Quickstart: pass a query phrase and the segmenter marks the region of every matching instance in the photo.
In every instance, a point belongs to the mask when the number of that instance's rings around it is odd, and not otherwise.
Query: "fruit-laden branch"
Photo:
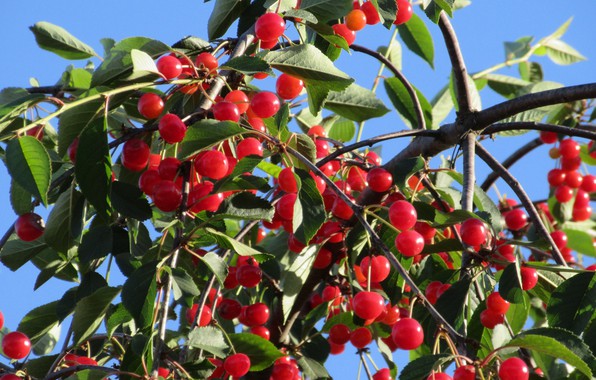
[[[376,59],[384,64],[404,86],[413,103],[414,110],[416,114],[418,125],[416,129],[426,129],[426,124],[421,105],[415,90],[407,79],[395,65],[383,55],[377,52],[360,45],[352,44],[350,47],[352,50],[366,54]]]
[[[567,266],[566,262],[557,246],[543,222],[534,204],[517,179],[479,143],[477,143],[476,151],[478,156],[495,172],[506,182],[515,193],[524,206],[540,235],[548,242],[552,249],[552,256],[556,263],[563,266]]]
[[[542,146],[544,144],[539,138],[535,138],[517,150],[506,159],[502,163],[503,167],[508,169],[514,164],[529,153],[538,147]],[[488,190],[492,185],[499,177],[497,173],[493,171],[486,178],[480,187],[485,191],[489,191]]]
[[[596,128],[591,128],[584,126],[570,127],[550,124],[531,122],[509,122],[507,123],[499,123],[491,125],[482,131],[482,135],[488,135],[496,133],[511,131],[530,130],[544,131],[553,132],[569,136],[587,138],[587,139],[596,140]]]

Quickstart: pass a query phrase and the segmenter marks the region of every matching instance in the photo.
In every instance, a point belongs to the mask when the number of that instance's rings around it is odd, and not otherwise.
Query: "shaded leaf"
[[[241,57],[236,57],[228,61],[224,64],[220,66],[223,69],[230,69],[242,73],[246,75],[253,75],[259,73],[272,73],[271,67],[266,61],[259,57],[253,56],[254,57],[246,56],[239,56]]]
[[[226,357],[229,350],[229,348],[222,331],[217,328],[210,326],[206,326],[204,327],[199,327],[192,330],[189,335],[187,344],[191,347],[207,351],[218,357],[222,358]],[[235,334],[231,336],[237,335]]]
[[[582,333],[589,323],[595,317],[596,303],[596,273],[592,272],[578,274],[563,282],[551,295],[547,308],[547,318],[550,326],[563,328],[573,332],[578,335]]]
[[[332,19],[336,19],[346,16],[352,9],[352,2],[349,0],[303,0],[300,5],[300,9],[309,11],[311,13],[321,22],[326,22]]]
[[[130,275],[123,285],[121,297],[122,303],[136,321],[137,325],[141,328],[147,327],[151,324],[157,288],[156,279],[156,262],[150,262],[138,268]]]
[[[410,362],[404,367],[399,376],[399,380],[417,380],[422,379],[427,377],[433,369],[444,363],[448,360],[451,360],[449,355],[445,354],[439,354],[435,355],[425,355],[418,358]]]
[[[384,82],[385,88],[390,99],[397,111],[405,121],[409,128],[420,128],[414,106],[414,102],[403,83],[396,77],[386,78]],[[433,125],[433,109],[431,105],[421,92],[414,88],[419,102],[427,129],[431,129]]]
[[[75,308],[73,317],[72,326],[74,344],[79,345],[87,339],[99,328],[108,309],[112,302],[120,292],[120,288],[108,287],[103,287],[94,292],[93,294],[82,299],[78,302]]]
[[[250,4],[250,0],[216,0],[216,1],[208,21],[208,34],[209,40],[213,40],[224,35],[228,29],[234,22]]]
[[[79,40],[63,28],[48,22],[38,22],[30,28],[34,35],[37,43],[42,49],[50,51],[64,58],[73,60],[90,58],[97,55],[93,48]]]
[[[25,242],[14,235],[2,248],[0,252],[0,258],[3,264],[13,271],[18,269],[29,261],[38,254],[46,249],[50,249],[43,239],[43,238],[30,242]]]
[[[17,330],[27,335],[34,346],[46,333],[47,333],[56,325],[60,322],[56,312],[58,301],[55,301],[50,303],[37,307],[30,311],[23,317],[18,326]]]
[[[215,276],[222,287],[228,272],[228,266],[224,260],[220,256],[213,252],[209,252],[198,259],[203,262],[211,271]]]
[[[190,126],[188,129],[184,139],[181,143],[179,154],[181,158],[185,159],[190,157],[202,150],[213,145],[229,138],[246,132],[247,131],[235,123],[227,121],[219,122],[211,119],[200,121]]]
[[[249,333],[238,333],[229,336],[231,342],[237,352],[246,354],[250,359],[251,364],[250,371],[260,371],[272,365],[274,361],[284,355],[275,346],[274,344],[257,335]]]
[[[92,227],[82,238],[81,243],[78,248],[78,252],[79,260],[83,263],[88,263],[93,260],[102,258],[106,256],[111,252],[113,244],[113,236],[111,227],[101,224]]]
[[[315,182],[309,173],[300,169],[296,169],[296,174],[300,178],[301,184],[298,193],[296,204],[300,210],[297,210],[295,205],[293,225],[295,229],[294,233],[296,238],[300,240],[302,243],[307,244],[314,236],[326,219],[326,212],[322,197],[316,186]]]
[[[20,186],[42,202],[47,206],[47,193],[50,185],[51,173],[50,157],[42,143],[32,136],[23,136],[16,139],[12,139],[7,143],[5,157],[5,162],[8,170],[13,180],[17,182]]]
[[[31,194],[22,187],[16,182],[12,179],[10,187],[10,202],[13,210],[17,215],[21,215],[30,212],[32,208],[32,199]]]
[[[82,233],[83,223],[84,201],[79,192],[73,189],[66,191],[59,196],[51,211],[46,224],[46,228],[44,232],[44,239],[48,245],[60,252],[65,253],[74,245],[74,239],[78,237]]]
[[[270,202],[257,196],[250,192],[243,191],[235,194],[225,199],[222,203],[218,211],[218,216],[224,218],[231,218],[245,220],[271,220],[274,213],[274,209]]]
[[[524,293],[521,287],[521,275],[519,269],[518,262],[509,264],[504,270],[499,281],[499,292],[504,299],[512,303],[524,303]]]
[[[318,250],[318,247],[311,245],[299,255],[294,255],[294,259],[290,265],[282,271],[280,282],[280,284],[283,290],[282,302],[283,316],[283,323],[287,320],[294,304],[295,300],[311,270],[314,259]]]
[[[151,218],[152,214],[152,210],[145,196],[138,187],[121,181],[113,181],[111,188],[111,199],[114,209],[124,216],[136,219],[141,221]]]

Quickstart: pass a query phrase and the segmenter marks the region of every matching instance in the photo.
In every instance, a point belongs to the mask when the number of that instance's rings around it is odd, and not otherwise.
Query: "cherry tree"
[[[1,379],[158,379],[330,379],[324,363],[350,346],[355,347],[365,379],[467,379],[592,378],[596,369],[596,276],[594,272],[596,225],[591,206],[596,189],[596,177],[587,169],[596,164],[595,83],[565,87],[546,80],[536,55],[546,55],[556,64],[569,65],[585,58],[563,40],[569,21],[544,38],[508,42],[506,61],[476,73],[469,73],[451,20],[467,1],[424,0],[417,13],[407,0],[365,0],[239,1],[217,0],[209,20],[207,38],[186,37],[171,45],[144,37],[102,41],[105,51],[100,64],[66,69],[56,85],[5,89],[0,92],[0,155],[10,175],[10,205],[18,217],[0,241],[0,261],[14,272],[30,261],[40,270],[34,287],[59,279],[74,283],[63,295],[28,312],[17,326],[5,326],[0,312],[2,347]],[[433,66],[433,41],[428,28],[439,28],[450,58],[451,76],[441,91],[427,98],[401,72],[397,51],[402,45]],[[39,46],[69,60],[84,60],[101,55],[58,25],[39,21],[31,29]],[[552,168],[543,182],[548,199],[533,200],[508,169],[535,149],[548,144]],[[349,53],[366,55],[380,66],[372,91],[335,65],[336,59]],[[515,139],[528,134],[537,136],[500,163],[485,146],[490,139]],[[390,43],[379,51],[355,43],[356,32],[375,23],[385,26]],[[393,131],[370,138],[362,138],[366,120],[384,118]],[[399,139],[409,141],[403,149],[382,163],[378,148]],[[520,202],[507,197],[491,198],[486,193],[501,178]],[[491,90],[506,100],[482,110],[481,92]],[[396,368],[395,350],[409,351],[407,366]],[[482,160],[492,171],[486,178],[477,178],[476,160]],[[517,66],[519,77],[502,74],[501,68]],[[58,343],[59,326],[68,321],[66,338]],[[369,350],[378,350],[384,361],[374,363]],[[384,90],[392,104],[388,106],[376,93]],[[49,209],[45,222],[35,208]],[[268,87],[264,78],[274,78],[275,88]],[[237,25],[237,37],[229,37],[232,25]]]

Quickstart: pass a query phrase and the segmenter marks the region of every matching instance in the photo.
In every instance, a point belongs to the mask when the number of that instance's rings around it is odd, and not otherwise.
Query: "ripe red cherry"
[[[529,379],[529,371],[527,366],[523,360],[517,357],[513,357],[507,359],[501,363],[498,373],[500,380],[525,380]]]
[[[356,166],[353,166],[348,169],[347,180],[352,189],[356,191],[360,191],[364,190],[367,185],[366,179],[367,173],[362,169]]]
[[[409,202],[404,200],[400,200],[395,202],[390,206],[389,211],[389,218],[392,225],[399,230],[403,231],[408,230],[413,227],[416,223],[417,219],[417,212],[413,205]]]
[[[491,309],[484,309],[480,314],[480,318],[481,324],[485,327],[489,329],[494,329],[495,326],[504,322],[505,315],[497,312]]]
[[[290,193],[294,193],[298,192],[296,179],[293,170],[290,166],[281,170],[279,174],[278,179],[279,187],[285,192]]]
[[[351,46],[355,41],[356,37],[356,33],[348,28],[345,24],[336,24],[332,26],[334,33],[342,37],[346,40],[348,46]]]
[[[590,193],[596,192],[596,176],[594,175],[589,174],[584,176],[580,188],[585,191],[585,192]]]
[[[252,155],[263,157],[263,148],[261,143],[257,138],[249,137],[239,142],[236,149],[237,156],[239,160],[247,156]]]
[[[155,185],[163,179],[159,175],[158,170],[147,170],[142,173],[140,177],[139,176],[138,186],[146,195],[152,196],[154,192]]]
[[[454,373],[453,380],[475,380],[476,378],[476,371],[474,366],[472,365],[464,365],[459,367],[454,371]]]
[[[164,379],[168,377],[170,373],[170,372],[167,368],[161,367],[159,367],[158,370],[158,375],[159,377],[163,377]]]
[[[402,231],[395,239],[395,244],[399,252],[403,255],[407,257],[413,257],[421,253],[424,248],[424,238],[417,232],[413,230]]]
[[[200,316],[197,321],[197,325],[202,327],[209,325],[212,319],[212,310],[208,305],[204,305]],[[192,307],[186,310],[186,318],[188,325],[192,325],[195,320],[198,311],[199,305],[195,303]]]
[[[361,30],[365,27],[367,23],[366,15],[363,10],[358,9],[354,9],[348,13],[348,14],[345,18],[345,23],[348,28],[353,31],[357,31]]]
[[[169,180],[162,180],[154,186],[153,191],[153,200],[156,207],[162,211],[167,212],[173,211],[177,209],[180,205],[182,201],[182,194],[174,182]]]
[[[154,119],[158,117],[162,113],[164,109],[164,103],[161,97],[154,93],[145,93],[139,98],[137,106],[139,113],[144,117],[148,119]]]
[[[558,202],[563,203],[569,202],[573,197],[574,193],[572,188],[566,185],[559,185],[555,190],[555,198],[556,198]]]
[[[220,316],[221,317],[228,320],[231,320],[239,316],[242,308],[241,304],[237,301],[233,299],[225,298],[217,305],[217,309]]]
[[[157,63],[157,68],[160,73],[167,79],[172,79],[178,77],[182,72],[182,65],[179,59],[171,55],[167,55],[160,58]]]
[[[452,377],[445,373],[441,372],[434,372],[428,376],[426,380],[452,380]]]
[[[411,318],[401,318],[392,326],[392,338],[397,347],[406,350],[410,350],[415,349],[422,344],[424,337],[422,328],[419,322]]]
[[[22,380],[22,378],[14,374],[6,374],[2,376],[1,375],[0,380]]]
[[[292,380],[296,378],[299,374],[298,369],[294,365],[287,363],[277,363],[273,366],[271,374],[270,380]]]
[[[121,159],[122,161],[122,165],[129,170],[134,171],[140,171],[144,169],[147,165],[149,158],[150,153],[150,149],[148,145],[144,141],[139,139],[133,138],[133,139],[126,141],[123,146]]]
[[[366,19],[366,23],[369,25],[374,25],[380,22],[380,17],[378,12],[373,3],[369,1],[367,1],[362,4],[360,9],[365,13]]]
[[[341,323],[339,323],[332,326],[329,331],[329,340],[334,343],[340,345],[347,343],[350,339],[351,332],[350,328],[346,325]]]
[[[526,226],[528,217],[527,216],[523,209],[514,209],[505,213],[505,221],[508,228],[513,231],[517,231],[520,230]]]
[[[332,257],[332,252],[324,248],[321,248],[317,254],[314,261],[313,262],[313,268],[318,269],[324,269],[328,267],[331,263]]]
[[[383,298],[379,293],[367,291],[363,291],[356,294],[352,300],[352,304],[354,312],[357,316],[365,320],[371,319],[375,319],[383,312],[385,307],[385,303]]]
[[[536,269],[528,267],[521,267],[520,270],[522,286],[523,291],[524,290],[529,290],[533,289],[536,285],[538,281],[538,275]]]
[[[578,142],[572,139],[565,139],[560,142],[559,150],[560,150],[561,157],[568,159],[574,158],[580,155],[580,146]]]
[[[372,380],[392,380],[391,374],[389,369],[387,368],[381,368],[383,369],[379,369],[372,377]]]
[[[249,305],[242,309],[241,313],[243,322],[245,325],[250,327],[264,325],[269,319],[270,315],[270,311],[267,305],[263,303],[254,303],[256,304]]]
[[[262,118],[267,118],[271,117],[276,114],[280,107],[280,103],[279,99],[276,94],[268,91],[261,91],[253,96],[250,105],[251,110],[257,117]]]
[[[380,167],[377,167],[370,170],[367,175],[367,180],[369,188],[376,192],[381,193],[388,191],[393,185],[393,178],[390,172]]]
[[[370,272],[370,278],[371,282],[380,282],[386,279],[390,272],[391,267],[388,259],[384,256],[374,256],[370,257],[366,256],[368,257],[363,258],[360,264],[360,267],[364,276],[368,278]]]
[[[241,377],[248,373],[251,364],[250,359],[248,356],[242,353],[238,353],[230,356],[225,359],[223,366],[225,370],[230,376],[235,377]]]
[[[247,95],[243,91],[239,90],[233,90],[226,95],[224,99],[227,102],[234,103],[237,107],[240,114],[242,114],[246,112],[249,106],[250,102]],[[252,125],[251,121],[248,122]]]
[[[397,0],[397,5],[398,9],[394,23],[396,25],[400,25],[404,23],[405,23],[411,19],[413,12],[412,6],[408,0]]]
[[[302,80],[284,73],[277,78],[276,84],[276,91],[280,98],[287,100],[293,99],[299,95],[304,88],[304,84]]]
[[[549,171],[547,177],[548,182],[550,186],[558,186],[563,184],[565,180],[566,176],[566,172],[564,170],[555,168]]]
[[[297,198],[297,194],[293,193],[289,193],[282,196],[276,205],[276,210],[278,215],[283,219],[289,221],[293,221],[294,209],[294,205]]]
[[[240,113],[237,105],[233,103],[226,101],[222,101],[213,105],[212,109],[213,113],[215,119],[221,121],[229,121],[238,122],[240,118]]]
[[[350,336],[350,341],[355,348],[361,349],[369,345],[372,341],[372,333],[368,328],[364,327],[359,327],[352,332]]]
[[[236,278],[239,284],[247,288],[251,288],[256,287],[260,283],[262,276],[262,272],[260,268],[256,266],[248,265],[244,265],[237,268],[236,273]]]
[[[566,171],[578,170],[580,167],[582,162],[580,156],[576,156],[576,157],[569,158],[563,157],[561,159],[561,168]]]
[[[203,52],[198,55],[195,59],[195,64],[199,69],[202,68],[206,69],[210,73],[214,73],[218,66],[218,62],[216,57],[212,54],[208,52]]]
[[[217,211],[224,198],[223,193],[217,193],[209,195],[213,189],[213,183],[208,181],[195,185],[188,195],[187,204],[191,212],[197,213],[205,210],[213,212]]]
[[[228,160],[224,153],[219,151],[211,150],[198,155],[195,161],[194,165],[196,170],[199,175],[207,177],[218,180],[222,178],[227,175],[228,169]]]
[[[580,187],[583,181],[583,176],[577,171],[570,171],[566,173],[564,184],[574,189],[576,189]]]
[[[158,125],[159,133],[163,140],[168,143],[173,144],[182,141],[187,131],[187,127],[181,119],[177,115],[173,114],[165,114],[160,120]]]
[[[542,131],[540,133],[540,139],[543,143],[547,144],[551,144],[555,143],[558,139],[558,135],[556,132]]]
[[[176,177],[181,164],[180,160],[174,157],[167,157],[162,160],[158,166],[157,171],[161,179],[174,180]]]
[[[465,221],[461,224],[460,232],[461,236],[464,243],[471,246],[477,246],[485,243],[486,240],[487,230],[486,226],[483,221],[478,219],[472,218]]]
[[[4,317],[2,312],[0,310],[0,331],[3,328],[4,324]]]
[[[257,38],[263,41],[269,41],[276,40],[284,33],[285,27],[285,22],[279,14],[275,13],[266,13],[258,18],[255,24],[255,34]]]
[[[487,308],[492,310],[498,313],[505,314],[508,310],[510,306],[510,303],[501,297],[499,292],[493,292],[487,297],[486,302]]]
[[[26,335],[22,333],[17,331],[13,331],[3,336],[2,343],[2,348],[4,355],[11,359],[19,360],[24,358],[30,353],[31,347],[31,343],[29,339]]]
[[[21,240],[26,241],[32,241],[37,239],[43,235],[45,229],[45,225],[43,219],[38,214],[32,213],[26,213],[19,216],[15,222],[14,226],[16,234]]]
[[[550,234],[556,245],[560,250],[564,249],[567,245],[568,238],[565,232],[561,230],[556,230],[558,231],[554,231]]]
[[[340,287],[328,285],[323,289],[322,294],[322,298],[324,302],[327,302],[337,300],[337,304],[339,304],[339,300],[341,296],[341,290],[338,288]]]

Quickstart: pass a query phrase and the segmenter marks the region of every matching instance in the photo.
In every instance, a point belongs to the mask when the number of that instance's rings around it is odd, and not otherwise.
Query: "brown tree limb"
[[[500,123],[494,124],[486,128],[482,132],[483,135],[488,135],[496,133],[519,130],[532,130],[553,132],[569,136],[585,138],[595,140],[596,138],[596,128],[587,128],[584,126],[572,127],[550,124],[534,122],[508,122],[506,123]]]

